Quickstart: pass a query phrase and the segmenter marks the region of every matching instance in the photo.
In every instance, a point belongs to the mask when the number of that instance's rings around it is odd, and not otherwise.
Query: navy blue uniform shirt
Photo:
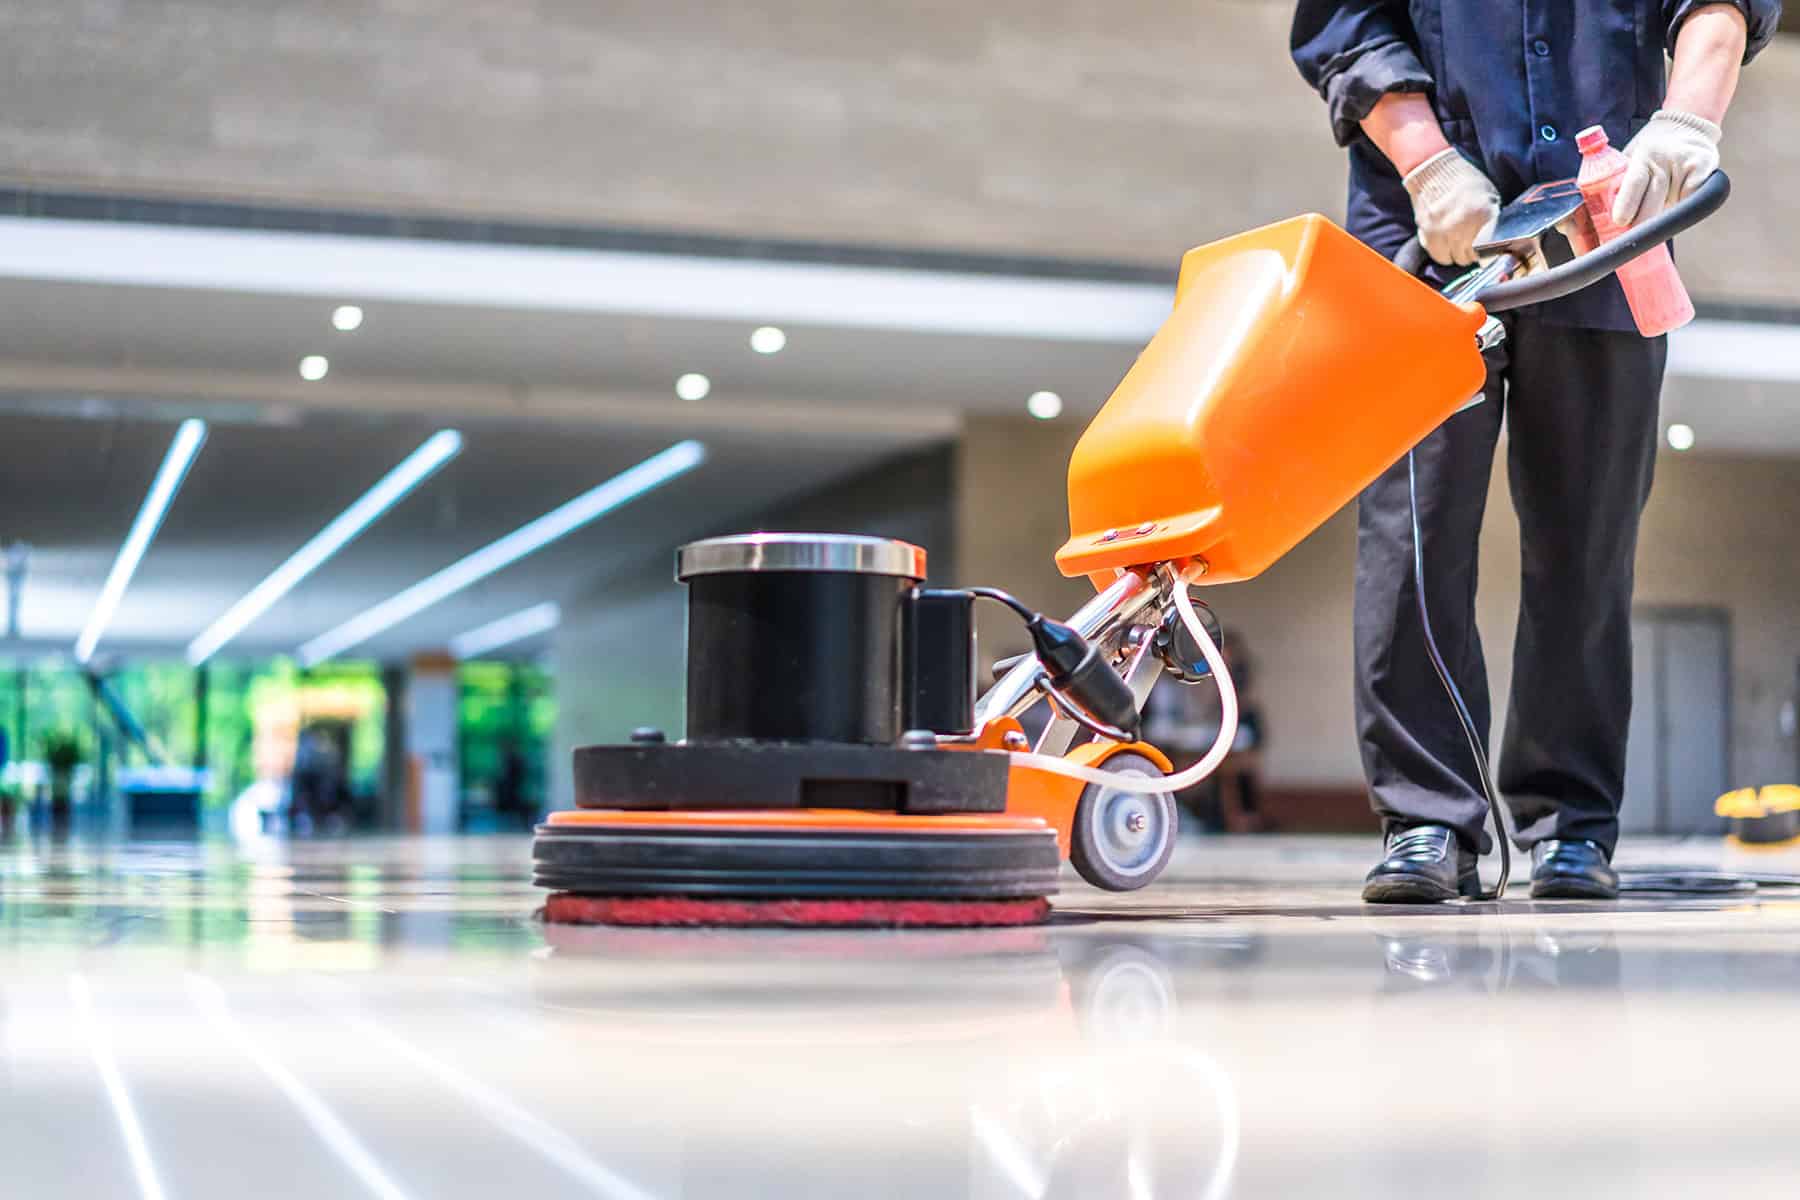
[[[1597,123],[1621,149],[1662,104],[1665,60],[1687,16],[1706,0],[1415,0],[1298,0],[1290,47],[1299,71],[1327,102],[1334,137],[1350,154],[1347,228],[1358,237],[1390,257],[1415,230],[1411,202],[1395,169],[1359,128],[1381,95],[1391,92],[1426,92],[1448,140],[1486,172],[1506,202],[1538,182],[1575,176],[1580,166],[1575,133]],[[1566,325],[1621,330],[1635,328],[1616,279],[1537,308],[1544,318]],[[1781,0],[1733,0],[1748,20],[1747,62],[1773,37],[1781,11]]]

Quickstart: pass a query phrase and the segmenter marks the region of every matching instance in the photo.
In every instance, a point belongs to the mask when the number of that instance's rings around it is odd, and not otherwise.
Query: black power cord
[[[1078,707],[1077,721],[1085,715],[1099,727],[1094,731],[1128,742],[1138,739],[1142,719],[1132,689],[1113,669],[1098,649],[1071,626],[1034,611],[1009,593],[997,588],[978,587],[966,589],[970,594],[1002,604],[1023,619],[1036,657],[1044,670],[1052,693]]]
[[[999,603],[1012,611],[1028,624],[1041,615],[1037,612],[1010,593],[998,588],[990,587],[971,587],[966,590],[973,596]]]
[[[1487,757],[1466,702],[1451,677],[1435,640],[1430,620],[1424,585],[1424,562],[1419,515],[1414,454],[1408,450],[1407,465],[1416,606],[1428,655],[1439,679],[1454,707],[1476,764],[1480,783],[1494,827],[1500,858],[1500,874],[1493,889],[1481,891],[1480,899],[1497,900],[1503,896],[1510,879],[1510,844],[1499,797],[1490,777]]]
[[[1800,875],[1786,874],[1725,872],[1681,866],[1656,866],[1621,871],[1621,892],[1697,895],[1738,895],[1756,892],[1763,889],[1800,887]]]

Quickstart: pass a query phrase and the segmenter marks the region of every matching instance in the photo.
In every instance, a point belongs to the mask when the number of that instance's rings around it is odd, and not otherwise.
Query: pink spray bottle
[[[1667,244],[1657,246],[1618,269],[1617,273],[1639,333],[1652,338],[1688,324],[1695,316],[1693,305],[1673,262]],[[1604,129],[1597,125],[1582,130],[1576,137],[1582,160],[1577,182],[1600,242],[1606,244],[1627,231],[1612,221],[1611,210],[1629,160],[1621,152],[1611,147]]]

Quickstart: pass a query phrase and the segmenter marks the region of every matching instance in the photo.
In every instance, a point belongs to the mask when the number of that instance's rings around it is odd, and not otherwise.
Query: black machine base
[[[1059,863],[1057,841],[1051,829],[993,832],[796,831],[748,831],[669,827],[568,828],[541,824],[534,845],[534,884],[553,891],[605,895],[1002,899],[1046,896],[1056,892]]]
[[[578,748],[573,756],[576,805],[588,809],[763,809],[836,808],[917,814],[1004,812],[1009,760],[998,753],[830,744],[743,742],[607,745]]]

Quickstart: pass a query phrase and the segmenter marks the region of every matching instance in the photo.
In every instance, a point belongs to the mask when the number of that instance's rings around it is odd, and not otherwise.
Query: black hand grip
[[[1418,237],[1413,235],[1400,248],[1393,259],[1394,264],[1409,275],[1417,277],[1430,265],[1431,261]]]
[[[1629,261],[1712,216],[1732,193],[1732,180],[1722,171],[1715,171],[1684,200],[1639,225],[1635,225],[1605,245],[1548,271],[1507,282],[1500,282],[1474,298],[1490,313],[1499,313],[1548,300],[1558,300],[1602,280]]]
[[[1704,220],[1719,209],[1730,194],[1730,180],[1723,171],[1716,171],[1691,194],[1655,217],[1636,226],[1609,242],[1558,267],[1516,280],[1498,283],[1474,298],[1491,314],[1564,297],[1598,282],[1638,256]]]
[[[1730,195],[1730,180],[1723,171],[1716,170],[1695,192],[1654,218],[1635,227],[1613,241],[1556,268],[1519,279],[1495,284],[1474,298],[1491,314],[1564,297],[1596,283],[1644,252],[1686,230],[1715,213]],[[1392,261],[1398,267],[1416,278],[1431,262],[1415,235],[1402,245]]]

